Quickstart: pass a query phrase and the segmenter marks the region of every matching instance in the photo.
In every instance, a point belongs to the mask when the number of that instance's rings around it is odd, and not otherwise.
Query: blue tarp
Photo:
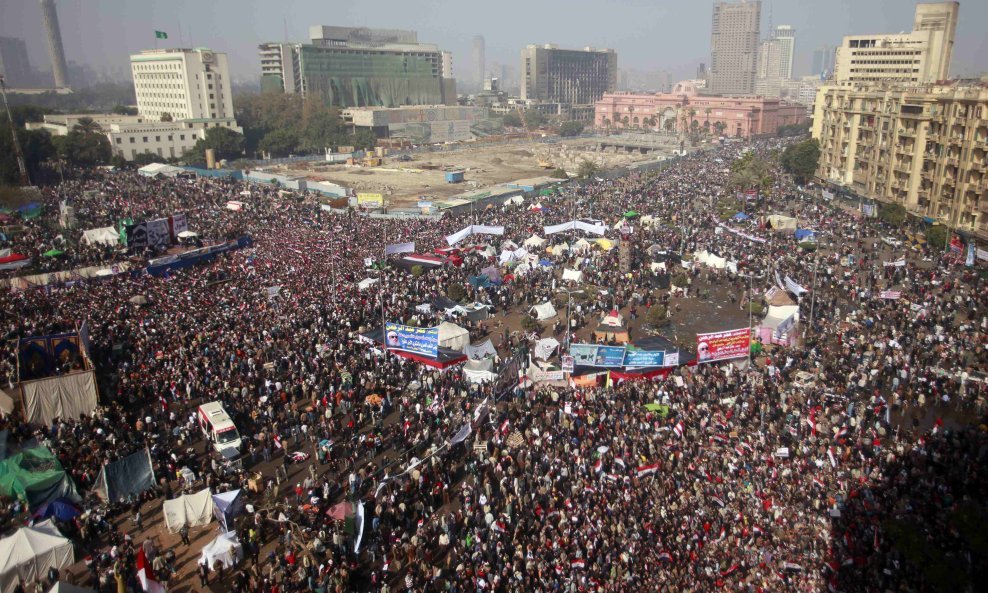
[[[545,267],[552,267],[553,263],[550,261],[546,259],[542,259],[539,261],[539,265]]]
[[[472,276],[468,279],[470,284],[475,287],[486,288],[492,285],[491,279],[483,275],[478,276]]]
[[[66,522],[70,521],[82,513],[70,500],[63,498],[59,498],[55,500],[41,505],[33,515],[34,518],[43,519],[54,517],[61,521]]]
[[[738,212],[731,218],[734,220],[740,221],[749,220],[750,216],[742,212]]]
[[[812,237],[815,235],[815,231],[807,229],[797,229],[794,233],[795,238],[797,241],[801,241],[808,237]]]

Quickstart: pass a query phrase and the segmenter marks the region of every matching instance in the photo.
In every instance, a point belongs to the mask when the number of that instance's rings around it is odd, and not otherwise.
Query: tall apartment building
[[[540,45],[529,45],[521,51],[521,99],[577,105],[590,105],[599,100],[604,93],[616,90],[618,72],[616,51],[609,49],[596,49],[588,46],[581,50],[560,49],[553,44]]]
[[[65,88],[69,86],[68,71],[62,42],[56,4],[54,0],[39,0],[42,14],[43,25],[45,29],[55,88]]]
[[[788,25],[778,25],[773,32],[773,38],[777,43],[779,47],[779,76],[783,79],[792,79],[793,75],[793,68],[795,52],[796,34],[796,29]]]
[[[785,81],[791,80],[795,45],[795,29],[787,25],[780,25],[773,30],[771,37],[761,42],[759,47],[758,72],[755,89],[755,93],[760,96],[779,97]]]
[[[277,91],[321,98],[329,105],[340,107],[456,104],[456,83],[450,76],[451,60],[444,64],[444,52],[435,45],[418,43],[417,34],[411,31],[322,26],[310,27],[310,43],[267,43],[259,46],[261,66],[261,87],[264,92]]]
[[[885,202],[898,203],[915,215],[942,221],[988,240],[988,86],[984,82],[965,85],[956,81],[947,85],[857,86],[828,85],[820,88],[815,102],[812,133],[822,146],[818,174],[820,178],[850,188],[860,195]]]
[[[755,90],[760,33],[761,0],[743,0],[739,3],[716,2],[713,8],[711,46],[711,59],[708,88],[713,94],[753,94]]]
[[[812,59],[811,73],[809,74],[822,78],[828,78],[833,74],[834,66],[835,48],[825,45],[813,50]]]
[[[234,118],[230,77],[226,54],[205,48],[187,49],[176,48],[172,49],[145,50],[130,57],[138,110],[141,115],[149,119],[159,118],[166,112],[176,120],[203,119],[230,119]]]
[[[483,36],[478,35],[473,38],[472,47],[472,60],[474,81],[478,86],[482,86],[487,75],[486,66],[485,41]]]
[[[25,88],[31,85],[33,78],[25,43],[22,39],[7,37],[0,37],[0,75],[5,76],[5,84],[11,88],[21,87]]]
[[[916,5],[913,29],[910,33],[880,34],[845,36],[836,52],[834,72],[834,81],[839,84],[886,82],[898,84],[922,84],[948,79],[959,9],[959,2],[943,2],[939,3],[921,3]]]

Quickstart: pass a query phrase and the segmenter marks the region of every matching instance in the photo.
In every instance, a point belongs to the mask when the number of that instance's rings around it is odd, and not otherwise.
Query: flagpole
[[[382,247],[382,260],[380,269],[381,281],[381,287],[380,291],[382,324],[382,336],[385,347],[385,352],[388,351],[386,328],[386,320],[384,299],[385,297],[385,286],[386,282],[385,267],[387,259],[387,240],[386,225],[387,221],[385,218],[382,225],[383,244]]]

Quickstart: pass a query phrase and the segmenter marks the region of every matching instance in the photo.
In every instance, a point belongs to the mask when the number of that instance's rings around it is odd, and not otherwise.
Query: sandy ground
[[[591,160],[606,169],[657,158],[659,153],[644,155],[638,153],[616,152],[612,149],[604,152],[597,151],[597,140],[593,138],[582,138],[569,141],[547,144],[525,141],[494,145],[458,145],[446,150],[413,152],[408,162],[386,156],[380,167],[351,167],[321,162],[295,163],[290,166],[276,166],[265,170],[291,175],[300,175],[312,180],[330,181],[359,192],[382,193],[389,205],[406,207],[421,199],[440,200],[475,189],[512,181],[547,175],[553,169],[559,167],[574,174],[583,159]],[[452,184],[446,183],[444,170],[465,170],[464,183]],[[540,166],[540,160],[551,165],[548,169]]]

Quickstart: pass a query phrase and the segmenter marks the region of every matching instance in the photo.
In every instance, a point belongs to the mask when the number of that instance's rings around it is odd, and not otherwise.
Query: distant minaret
[[[47,35],[49,56],[50,56],[55,88],[68,88],[67,69],[56,8],[54,0],[39,0],[41,6],[43,22]]]

